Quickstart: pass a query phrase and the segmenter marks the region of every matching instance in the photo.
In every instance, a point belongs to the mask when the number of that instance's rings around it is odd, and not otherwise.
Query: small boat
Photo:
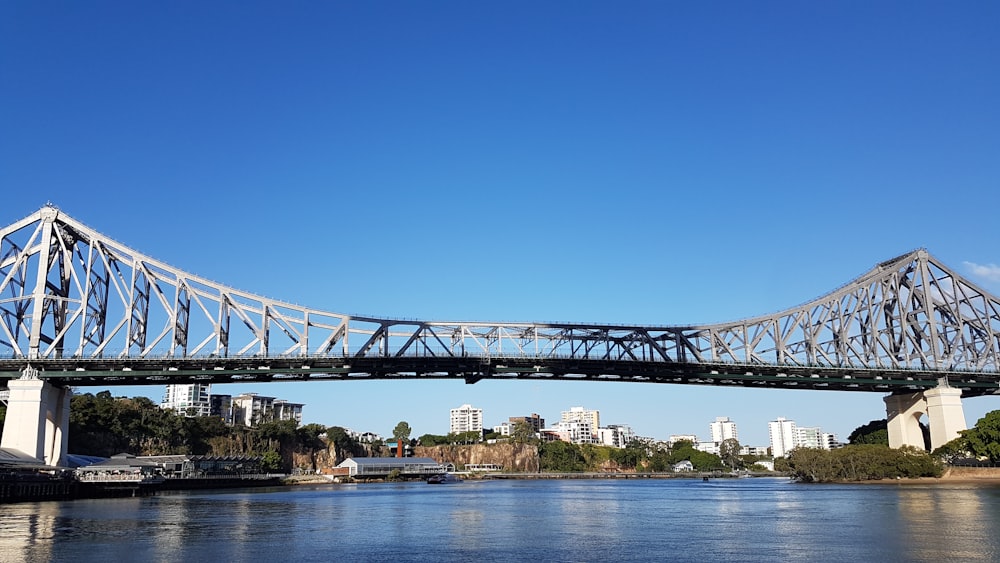
[[[441,474],[437,474],[432,476],[427,479],[427,484],[448,484],[459,483],[463,481],[462,479],[455,475],[450,473],[443,473]]]

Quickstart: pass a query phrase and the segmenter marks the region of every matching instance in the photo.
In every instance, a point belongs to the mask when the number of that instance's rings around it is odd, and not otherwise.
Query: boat
[[[459,483],[463,481],[460,477],[450,473],[442,473],[431,476],[427,480],[427,484],[448,484]]]

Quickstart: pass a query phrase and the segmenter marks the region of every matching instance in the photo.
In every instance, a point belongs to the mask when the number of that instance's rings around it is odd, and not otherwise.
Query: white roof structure
[[[447,470],[444,465],[431,458],[421,457],[356,457],[346,459],[336,467],[349,467],[349,476],[354,477],[384,477],[394,470],[398,470],[402,476],[417,476],[443,473]]]

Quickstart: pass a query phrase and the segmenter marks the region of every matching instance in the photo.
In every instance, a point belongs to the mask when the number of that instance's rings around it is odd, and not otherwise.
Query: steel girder
[[[142,254],[86,226],[50,205],[0,231],[0,355],[27,361],[178,358],[477,358],[495,363],[497,358],[681,364],[713,366],[730,364],[777,367],[998,372],[1000,302],[920,249],[888,261],[821,298],[779,313],[728,323],[694,326],[635,326],[566,324],[414,321],[353,316],[311,309],[250,294],[190,274]]]

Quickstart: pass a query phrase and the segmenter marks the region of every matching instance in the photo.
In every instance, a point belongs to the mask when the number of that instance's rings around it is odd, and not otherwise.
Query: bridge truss
[[[944,381],[969,396],[999,393],[1000,301],[950,270],[921,249],[881,263],[847,284],[811,302],[774,314],[728,323],[694,326],[652,326],[420,321],[354,316],[312,309],[251,294],[185,272],[110,239],[49,205],[0,231],[0,380],[20,377],[29,370],[58,385],[146,384],[283,380],[394,378],[461,378],[470,383],[486,378],[603,380],[898,392],[928,389]]]

